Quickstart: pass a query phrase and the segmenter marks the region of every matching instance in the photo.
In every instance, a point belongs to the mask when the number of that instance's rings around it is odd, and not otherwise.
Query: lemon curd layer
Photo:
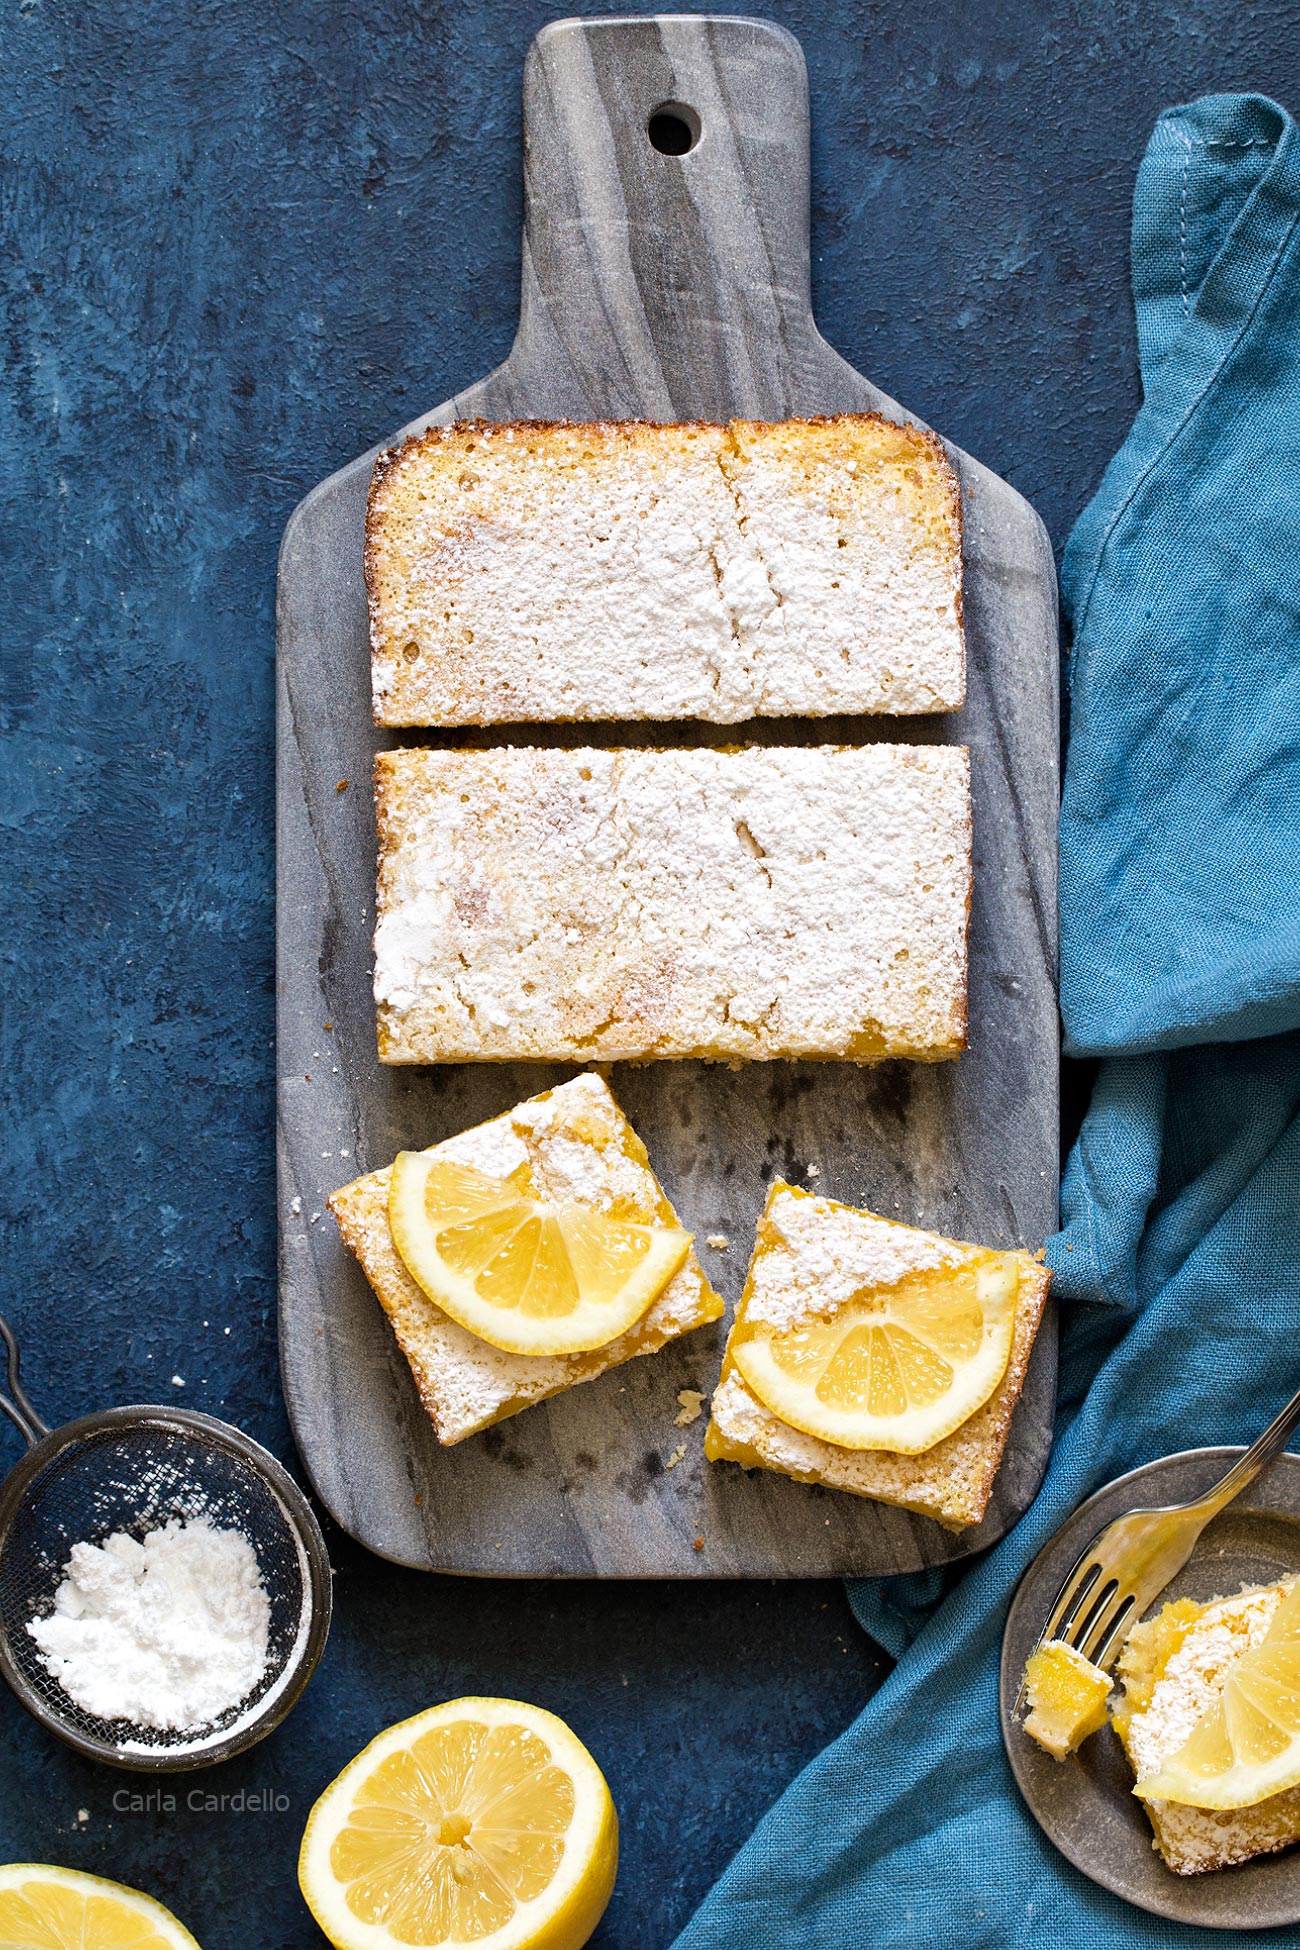
[[[926,1233],[777,1182],[771,1189],[713,1403],[705,1450],[710,1459],[763,1468],[918,1511],[956,1530],[979,1520],[987,1505],[1050,1282],[1050,1274],[1026,1252],[1000,1252]],[[855,1447],[816,1431],[834,1426],[841,1438],[854,1430],[854,1393],[859,1397],[858,1423],[874,1445]],[[962,1398],[965,1371],[981,1364],[982,1380]],[[898,1447],[879,1446],[890,1428],[897,1429]],[[953,1395],[962,1418],[952,1423]]]
[[[1038,1648],[1028,1659],[1025,1674],[1025,1688],[1030,1710],[1024,1724],[1025,1732],[1056,1759],[1063,1759],[1105,1724],[1112,1685],[1109,1675],[1068,1644],[1058,1639]]]
[[[654,1352],[669,1341],[721,1316],[724,1304],[705,1278],[693,1250],[640,1319],[614,1340],[591,1351],[549,1356],[506,1352],[466,1329],[435,1304],[408,1271],[394,1243],[389,1220],[390,1166],[342,1187],[329,1201],[345,1242],[357,1258],[389,1319],[440,1441],[448,1445],[636,1356]],[[587,1206],[620,1222],[677,1227],[676,1215],[650,1167],[646,1151],[602,1078],[590,1072],[440,1144],[428,1154],[503,1182],[524,1172],[539,1198]]]
[[[1130,1633],[1118,1664],[1125,1691],[1112,1720],[1138,1781],[1157,1778],[1220,1705],[1228,1678],[1246,1655],[1261,1647],[1293,1582],[1286,1580],[1202,1605],[1188,1599],[1175,1600]],[[1300,1787],[1293,1786],[1242,1808],[1213,1809],[1160,1798],[1143,1800],[1154,1831],[1154,1844],[1172,1872],[1187,1875],[1214,1870],[1282,1849],[1300,1840]]]

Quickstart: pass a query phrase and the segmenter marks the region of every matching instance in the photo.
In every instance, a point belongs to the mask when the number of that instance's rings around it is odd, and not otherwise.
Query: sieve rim
[[[93,1760],[134,1772],[188,1772],[220,1763],[250,1749],[282,1723],[312,1678],[326,1645],[332,1616],[332,1574],[323,1532],[308,1499],[277,1457],[236,1426],[199,1411],[158,1404],[133,1404],[91,1413],[56,1427],[29,1448],[0,1483],[0,1565],[4,1557],[14,1518],[33,1479],[62,1453],[95,1436],[124,1427],[170,1429],[185,1435],[199,1434],[212,1445],[233,1453],[262,1477],[280,1503],[302,1553],[307,1624],[278,1679],[266,1696],[265,1709],[200,1748],[126,1748],[81,1732],[45,1703],[12,1658],[9,1631],[0,1628],[0,1675],[30,1714],[65,1744]]]

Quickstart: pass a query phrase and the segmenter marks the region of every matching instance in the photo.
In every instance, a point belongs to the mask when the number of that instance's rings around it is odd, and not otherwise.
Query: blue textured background
[[[289,1454],[275,1368],[272,1103],[272,608],[276,549],[287,514],[315,480],[496,363],[512,338],[519,261],[518,85],[524,48],[547,11],[516,3],[348,7],[335,0],[8,1],[0,18],[3,355],[3,837],[4,1302],[26,1340],[30,1386],[52,1420],[122,1399],[171,1398],[223,1414]],[[1126,266],[1129,199],[1138,156],[1161,105],[1212,88],[1257,86],[1300,109],[1300,8],[1283,0],[1079,0],[1047,10],[1033,0],[846,0],[834,11],[807,0],[775,11],[804,41],[815,104],[815,289],[822,329],[856,365],[1035,499],[1059,544],[1125,429],[1137,397]],[[175,1811],[113,1808],[129,1781],[70,1757],[0,1696],[0,1858],[46,1857],[137,1881],[174,1905],[208,1950],[298,1950],[321,1942],[295,1892],[295,1847],[313,1795],[378,1726],[436,1699],[475,1689],[533,1698],[568,1716],[606,1767],[624,1820],[624,1868],[599,1944],[658,1950],[798,1766],[848,1721],[884,1670],[834,1586],[509,1587],[428,1580],[381,1565],[335,1536],[337,1624],[321,1673],[289,1724],[242,1763],[170,1783]],[[276,1815],[186,1809],[189,1789],[212,1795],[273,1792],[289,1804]]]

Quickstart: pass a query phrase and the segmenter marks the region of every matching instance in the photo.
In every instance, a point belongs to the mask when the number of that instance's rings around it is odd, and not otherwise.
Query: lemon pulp
[[[394,1163],[389,1190],[389,1223],[398,1253],[420,1287],[443,1311],[477,1337],[508,1352],[556,1356],[605,1346],[635,1325],[686,1261],[693,1236],[678,1226],[620,1218],[575,1201],[549,1201],[535,1196],[526,1166],[504,1180],[429,1152],[402,1152]]]
[[[0,1866],[0,1950],[200,1950],[195,1939],[162,1905],[142,1893],[97,1876],[49,1865],[23,1863]]]
[[[961,1264],[913,1274],[890,1286],[863,1290],[830,1315],[810,1318],[782,1330],[747,1315],[733,1336],[729,1352],[745,1381],[760,1400],[789,1426],[850,1450],[885,1449],[907,1454],[924,1452],[971,1417],[993,1394],[1007,1371],[1015,1329],[1019,1270],[1014,1260],[996,1254],[976,1254]]]
[[[604,1779],[585,1748],[555,1716],[517,1702],[464,1700],[431,1710],[384,1733],[328,1788],[308,1819],[299,1876],[308,1904],[331,1941],[347,1950],[380,1950],[387,1945],[477,1944],[488,1950],[577,1950],[594,1928],[612,1890],[617,1863],[617,1821]]]
[[[1198,1721],[1185,1742],[1154,1775],[1138,1782],[1133,1792],[1143,1799],[1172,1801],[1214,1810],[1243,1809],[1300,1784],[1300,1581],[1283,1596],[1261,1644],[1243,1653],[1227,1672],[1218,1702]]]

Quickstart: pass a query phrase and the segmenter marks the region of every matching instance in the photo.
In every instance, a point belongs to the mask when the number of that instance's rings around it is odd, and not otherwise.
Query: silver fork
[[[1187,1562],[1204,1527],[1281,1453],[1300,1419],[1299,1391],[1214,1487],[1198,1499],[1184,1504],[1132,1511],[1103,1527],[1083,1551],[1056,1599],[1034,1650],[1051,1640],[1064,1640],[1103,1670],[1111,1670],[1121,1649],[1123,1627],[1140,1619],[1153,1601]],[[1025,1696],[1022,1682],[1019,1705]]]

